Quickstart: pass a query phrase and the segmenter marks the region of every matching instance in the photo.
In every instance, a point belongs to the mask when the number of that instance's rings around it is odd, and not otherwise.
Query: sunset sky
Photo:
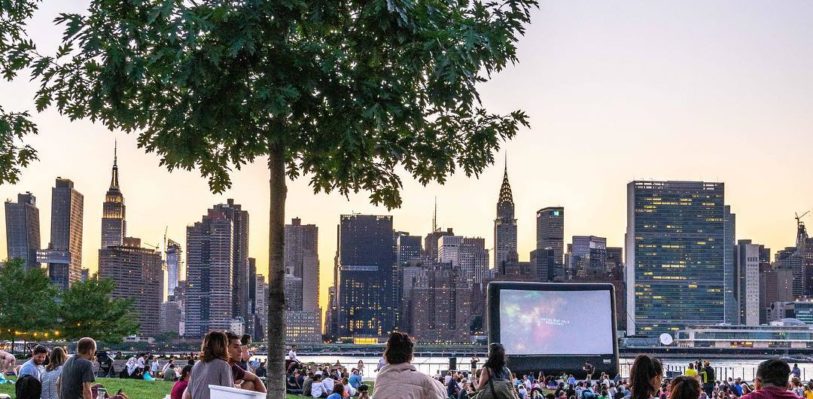
[[[737,237],[768,245],[773,251],[793,244],[795,228],[794,213],[813,208],[813,176],[811,172],[813,128],[813,1],[588,1],[560,0],[543,2],[519,44],[519,64],[505,70],[480,88],[485,104],[494,112],[523,109],[530,115],[531,129],[525,129],[497,155],[498,163],[477,179],[456,175],[444,186],[423,186],[405,177],[403,208],[391,211],[370,206],[365,192],[346,198],[336,194],[314,195],[305,178],[290,183],[286,215],[320,226],[321,304],[325,305],[332,275],[338,215],[355,212],[394,215],[395,228],[424,236],[431,228],[433,199],[437,197],[439,226],[454,228],[457,234],[486,237],[487,246],[493,246],[493,222],[506,151],[518,222],[520,260],[527,260],[535,242],[535,210],[557,204],[566,207],[566,237],[591,234],[608,237],[608,245],[621,247],[626,224],[626,183],[637,178],[721,181],[726,183],[726,201],[737,215]],[[268,176],[263,159],[233,175],[234,187],[223,195],[213,195],[197,171],[166,172],[156,156],[136,148],[136,136],[110,131],[86,121],[72,122],[50,110],[35,116],[41,135],[27,139],[39,152],[40,161],[24,170],[20,184],[0,186],[0,199],[16,199],[17,192],[32,191],[40,209],[42,246],[49,244],[51,189],[57,176],[72,179],[85,198],[83,267],[97,270],[102,204],[110,178],[114,139],[118,139],[120,180],[127,207],[128,234],[151,244],[159,244],[167,227],[170,238],[185,243],[185,227],[199,220],[208,207],[232,197],[250,212],[250,255],[258,259],[258,271],[268,273]],[[32,23],[32,36],[46,53],[54,50],[61,34],[49,23],[58,12],[84,10],[86,1],[47,1]],[[8,111],[32,110],[34,85],[24,77],[0,84],[0,104]],[[5,228],[0,228],[0,257],[6,257]],[[5,226],[4,215],[0,211],[0,225]]]

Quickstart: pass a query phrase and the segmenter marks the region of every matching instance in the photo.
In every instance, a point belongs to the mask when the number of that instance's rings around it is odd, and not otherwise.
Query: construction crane
[[[800,215],[795,211],[795,217],[797,225],[797,248],[805,245],[805,242],[808,237],[804,223],[800,220],[811,212],[809,209]]]
[[[795,218],[797,222],[797,225],[802,224],[801,219],[803,218],[811,212],[810,210],[809,210],[800,215],[797,213],[795,213]]]

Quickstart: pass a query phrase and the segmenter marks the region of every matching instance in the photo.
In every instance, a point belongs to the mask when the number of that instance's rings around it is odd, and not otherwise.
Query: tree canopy
[[[18,54],[0,46],[17,63],[29,68],[40,86],[34,98],[38,112],[52,106],[71,119],[86,118],[113,129],[138,134],[138,146],[157,154],[168,170],[198,168],[215,193],[231,186],[230,172],[260,157],[268,158],[270,199],[268,326],[269,362],[269,397],[284,396],[284,294],[282,257],[286,180],[306,176],[315,192],[369,192],[372,203],[390,208],[401,206],[402,170],[421,183],[441,182],[457,171],[476,177],[494,161],[494,152],[529,122],[522,110],[501,114],[490,112],[480,101],[478,86],[516,60],[516,44],[538,0],[281,0],[277,1],[91,0],[87,12],[61,14],[55,22],[64,26],[63,42],[55,54],[41,56],[32,47]],[[0,0],[5,10],[20,3],[23,17],[34,0]],[[25,40],[7,40],[25,48]]]
[[[36,54],[33,41],[27,37],[24,29],[26,21],[31,17],[36,9],[36,3],[28,0],[0,0],[0,76],[6,80],[12,80],[20,70],[29,66],[31,61]],[[0,184],[7,183],[15,183],[19,180],[20,168],[26,167],[29,163],[37,159],[36,150],[24,142],[26,135],[38,134],[37,127],[31,120],[31,116],[27,110],[14,112],[6,110],[0,106]]]
[[[87,14],[62,14],[56,22],[65,25],[64,42],[57,55],[35,60],[33,72],[43,82],[36,99],[40,111],[53,103],[70,118],[89,118],[103,123],[110,128],[139,133],[139,145],[160,155],[162,163],[170,169],[199,167],[215,192],[230,186],[229,171],[268,153],[271,145],[283,146],[288,178],[308,175],[315,191],[370,191],[372,203],[399,207],[402,182],[395,169],[400,166],[422,183],[441,181],[460,167],[467,175],[478,175],[493,159],[493,151],[528,121],[523,111],[502,115],[490,113],[480,104],[476,85],[517,59],[515,44],[535,0],[477,1],[279,1],[209,2],[93,0]]]
[[[61,295],[58,314],[63,338],[70,340],[75,340],[85,337],[92,337],[98,340],[110,343],[120,343],[124,337],[137,333],[139,326],[136,315],[133,310],[133,301],[128,299],[115,299],[111,297],[115,287],[115,283],[108,279],[98,279],[98,275],[86,281],[73,283],[70,288]]]
[[[14,259],[7,262],[0,269],[0,311],[0,338],[14,340],[29,340],[42,339],[54,337],[54,332],[58,330],[55,300],[57,291],[42,269],[25,269],[22,259]]]

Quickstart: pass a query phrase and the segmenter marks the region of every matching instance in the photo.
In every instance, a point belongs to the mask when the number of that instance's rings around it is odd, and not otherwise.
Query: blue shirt
[[[33,359],[31,359],[24,363],[21,367],[18,377],[22,377],[28,375],[35,377],[39,381],[41,381],[41,375],[42,371],[39,366],[35,365]]]
[[[362,380],[360,375],[356,374],[354,374],[349,377],[349,384],[354,388],[358,388],[360,385]]]
[[[738,396],[742,396],[743,394],[743,390],[741,385],[739,384],[734,384],[732,388]]]

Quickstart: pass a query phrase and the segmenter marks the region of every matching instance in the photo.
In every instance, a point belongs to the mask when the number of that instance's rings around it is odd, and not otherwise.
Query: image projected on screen
[[[614,353],[612,329],[613,325],[610,292],[605,290],[587,291],[543,291],[521,290],[501,290],[499,308],[500,340],[509,355],[593,355]]]

